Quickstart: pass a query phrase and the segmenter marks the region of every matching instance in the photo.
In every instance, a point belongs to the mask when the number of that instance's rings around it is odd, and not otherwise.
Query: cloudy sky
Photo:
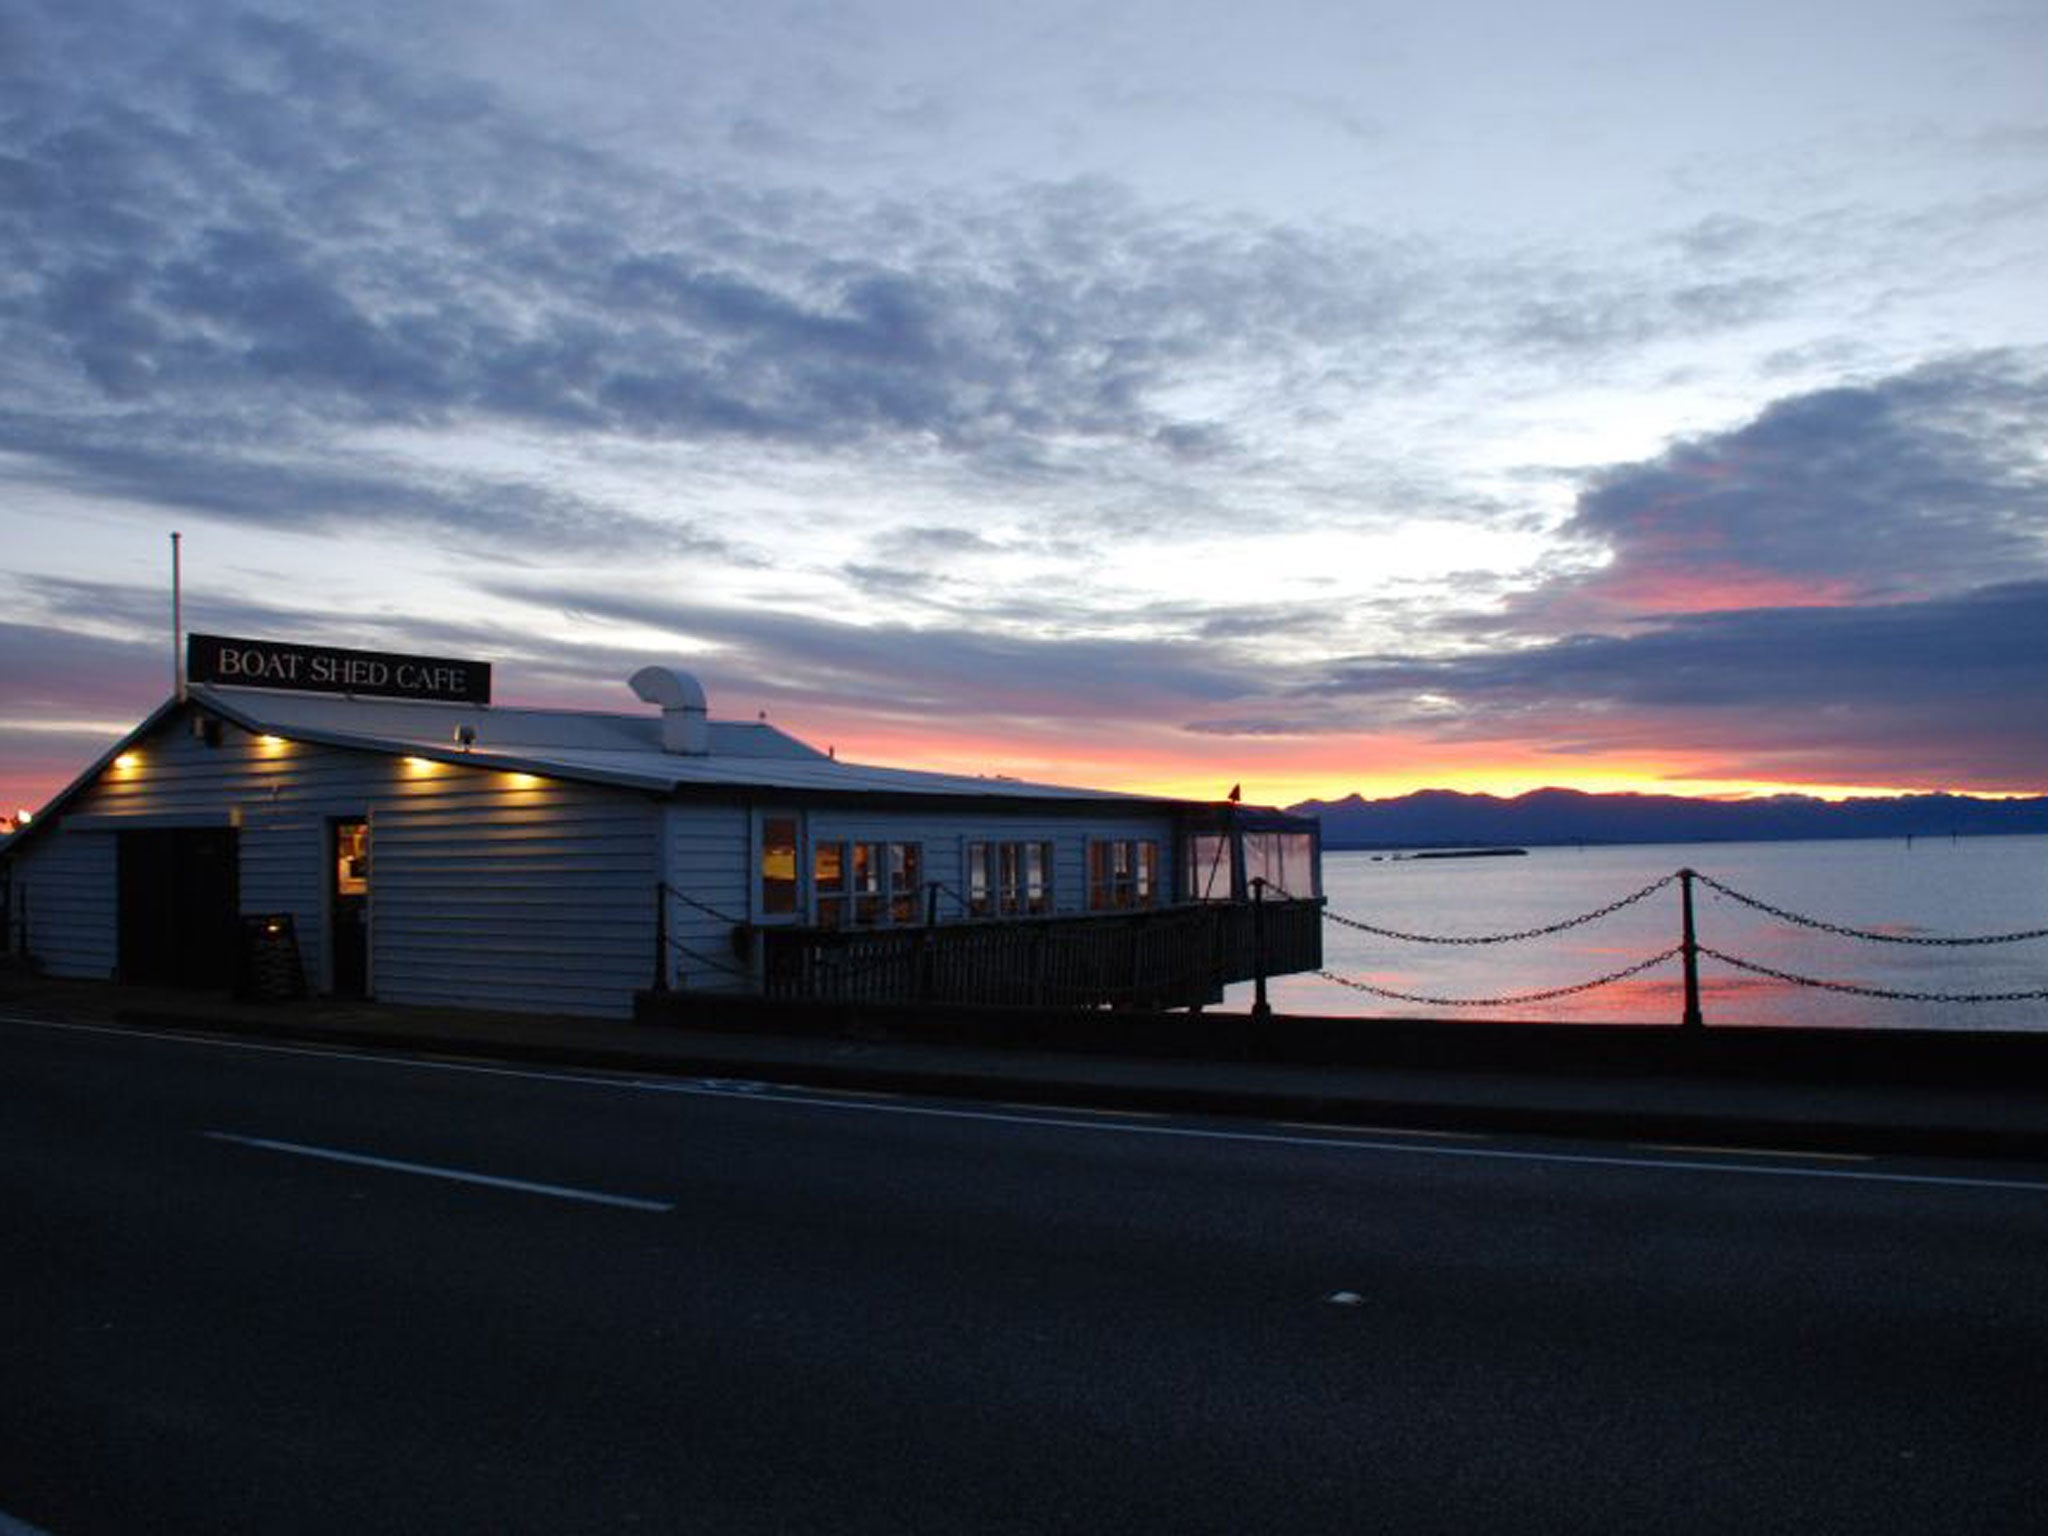
[[[169,691],[169,532],[182,530],[191,628],[493,660],[500,702],[637,708],[621,679],[650,659],[697,670],[720,716],[769,718],[846,758],[1217,796],[1235,782],[1264,802],[1423,787],[2046,791],[2048,774],[2048,7],[2039,0],[1734,0],[1709,8],[1537,0],[948,4],[918,0],[359,0],[355,3],[9,0],[0,25],[0,804],[36,806]]]

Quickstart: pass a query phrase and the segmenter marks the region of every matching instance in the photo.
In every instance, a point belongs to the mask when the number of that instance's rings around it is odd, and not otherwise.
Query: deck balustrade
[[[1202,902],[1142,911],[983,921],[881,929],[770,928],[761,930],[765,991],[769,997],[876,1003],[911,1002],[1052,1007],[1183,1007],[1218,1002],[1228,983],[1319,968],[1322,962],[1321,900],[1267,900],[1256,917],[1252,902]]]

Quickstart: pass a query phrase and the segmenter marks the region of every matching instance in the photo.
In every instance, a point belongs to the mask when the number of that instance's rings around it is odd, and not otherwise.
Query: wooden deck
[[[1228,983],[1253,980],[1260,972],[1258,930],[1263,929],[1264,973],[1269,976],[1319,968],[1321,961],[1321,900],[1267,901],[1256,915],[1252,903],[1198,903],[1145,911],[880,929],[764,929],[764,985],[768,997],[864,1002],[913,1002],[1056,1007],[1183,1007],[1217,1002]]]

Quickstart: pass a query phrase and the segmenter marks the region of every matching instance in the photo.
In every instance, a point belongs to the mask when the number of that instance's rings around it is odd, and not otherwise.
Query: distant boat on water
[[[1458,859],[1527,856],[1528,849],[1518,847],[1486,847],[1478,848],[1430,849],[1373,856],[1397,861],[1429,859]]]

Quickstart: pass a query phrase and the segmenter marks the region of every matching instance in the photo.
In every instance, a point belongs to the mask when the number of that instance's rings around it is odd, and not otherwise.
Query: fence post
[[[919,951],[917,963],[917,1002],[930,1003],[934,992],[935,952],[935,928],[937,924],[940,883],[936,880],[927,882],[925,896],[925,923],[919,938]]]
[[[653,989],[656,993],[668,991],[667,965],[668,953],[667,912],[667,891],[665,882],[658,879],[655,883],[657,911],[656,917],[655,970]]]
[[[1683,868],[1678,872],[1681,885],[1681,910],[1682,924],[1681,943],[1685,996],[1682,1027],[1689,1030],[1699,1030],[1705,1028],[1700,1006],[1698,974],[1698,948],[1695,931],[1693,893],[1694,870]]]
[[[1265,934],[1264,896],[1267,882],[1263,877],[1255,877],[1250,881],[1253,897],[1253,950],[1255,993],[1251,1016],[1254,1021],[1262,1023],[1270,1021],[1271,1011],[1267,996],[1267,960]]]

